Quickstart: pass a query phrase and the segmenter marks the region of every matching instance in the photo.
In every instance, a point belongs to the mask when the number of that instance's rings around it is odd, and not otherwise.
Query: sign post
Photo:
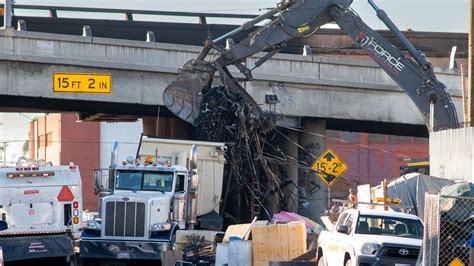
[[[331,188],[332,187],[328,186],[328,199],[327,197],[328,203],[327,202],[328,206],[328,214],[329,216],[329,212],[331,208],[331,204],[330,200],[331,194]]]

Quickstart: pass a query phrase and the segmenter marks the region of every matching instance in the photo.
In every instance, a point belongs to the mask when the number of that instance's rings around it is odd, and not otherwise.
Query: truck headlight
[[[171,230],[171,223],[157,223],[153,225],[151,230],[153,231],[151,232],[158,232],[167,231]]]
[[[101,230],[101,224],[98,222],[94,220],[89,220],[91,221],[86,221],[84,225],[82,226],[87,230]]]
[[[361,248],[361,253],[363,254],[370,255],[374,255],[379,249],[379,245],[371,243],[364,243]]]

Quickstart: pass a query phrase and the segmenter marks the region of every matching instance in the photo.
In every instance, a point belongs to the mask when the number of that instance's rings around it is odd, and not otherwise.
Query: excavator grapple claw
[[[200,113],[200,107],[202,99],[202,91],[208,84],[204,81],[199,73],[182,72],[175,81],[170,84],[164,91],[163,98],[164,103],[170,111],[180,118],[189,123],[195,125],[195,121]]]

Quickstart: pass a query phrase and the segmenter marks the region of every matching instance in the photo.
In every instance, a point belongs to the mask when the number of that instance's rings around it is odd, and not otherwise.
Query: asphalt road
[[[5,263],[5,266],[36,266],[36,265],[40,266],[44,265],[49,266],[73,266],[70,264],[65,262],[63,258],[48,258],[46,259],[25,260],[19,261],[9,262]],[[78,257],[74,266],[90,266],[94,265],[107,266],[142,266],[147,265],[160,266],[161,264],[160,262],[152,261],[116,261],[118,260],[112,261],[101,261],[100,264],[83,263],[82,259]]]

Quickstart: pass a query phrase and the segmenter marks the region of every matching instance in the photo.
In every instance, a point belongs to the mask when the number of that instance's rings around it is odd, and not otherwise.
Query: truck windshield
[[[421,222],[417,220],[400,218],[394,217],[376,216],[360,215],[359,218],[355,232],[355,233],[360,234],[385,235],[395,236],[400,237],[422,239],[423,237],[423,226]]]
[[[116,178],[116,184],[115,189],[120,190],[137,190],[158,191],[171,192],[173,185],[173,178],[174,174],[171,172],[140,171],[139,171],[117,171]]]

